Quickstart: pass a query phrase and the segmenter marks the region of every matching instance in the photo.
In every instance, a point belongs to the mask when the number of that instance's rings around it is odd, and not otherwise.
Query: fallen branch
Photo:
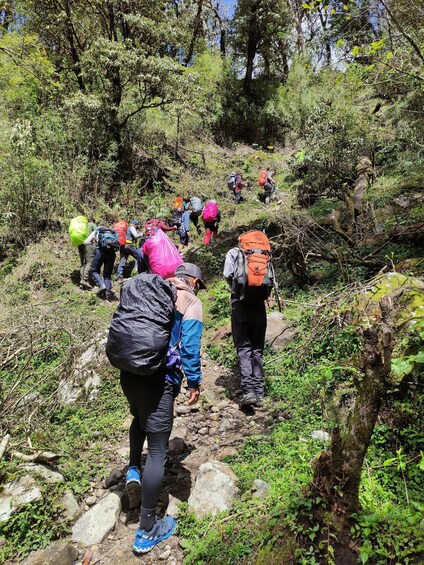
[[[24,454],[20,452],[16,451],[12,451],[12,457],[23,461],[30,462],[40,462],[49,463],[59,459],[64,456],[47,451],[38,451],[30,455]]]

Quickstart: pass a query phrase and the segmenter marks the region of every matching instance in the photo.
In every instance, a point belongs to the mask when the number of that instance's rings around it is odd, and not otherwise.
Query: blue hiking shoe
[[[135,554],[147,553],[155,546],[162,541],[167,539],[172,536],[177,524],[176,520],[171,516],[166,516],[163,518],[157,519],[151,530],[147,531],[140,529],[136,530],[136,536],[133,548]]]
[[[128,468],[126,476],[126,485],[125,489],[128,497],[129,508],[132,510],[140,506],[141,500],[141,478],[139,468],[132,466]]]

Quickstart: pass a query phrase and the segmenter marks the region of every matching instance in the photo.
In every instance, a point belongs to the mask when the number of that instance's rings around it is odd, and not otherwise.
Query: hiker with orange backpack
[[[275,190],[276,182],[273,177],[276,171],[268,169],[263,169],[258,179],[258,184],[264,188],[265,194],[265,205],[269,205],[272,195]]]
[[[238,240],[239,246],[229,250],[226,256],[223,274],[231,289],[231,325],[234,344],[237,350],[241,375],[241,386],[243,394],[240,404],[241,409],[250,406],[262,406],[264,393],[262,359],[267,321],[265,302],[268,298],[274,285],[275,277],[271,259],[271,252],[269,240],[262,231],[252,230],[241,235]]]
[[[137,232],[137,228],[139,227],[139,223],[137,220],[133,219],[127,227],[125,231],[125,240],[122,235],[123,229],[123,222],[119,222],[115,224],[115,228],[118,233],[120,241],[120,259],[117,270],[117,282],[123,282],[123,272],[128,263],[128,257],[132,256],[137,263],[139,257],[137,248],[135,246],[136,242],[143,237],[143,232]],[[122,227],[118,225],[122,223]],[[119,226],[120,232],[117,230]]]
[[[212,237],[215,242],[218,235],[219,222],[221,221],[221,215],[217,204],[215,200],[209,200],[205,205],[202,212],[201,216],[204,224],[205,230],[204,238],[203,239],[203,243],[207,245],[210,243]]]

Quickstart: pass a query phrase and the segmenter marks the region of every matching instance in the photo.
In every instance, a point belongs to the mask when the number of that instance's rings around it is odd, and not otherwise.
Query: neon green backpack
[[[88,219],[84,216],[77,216],[71,220],[68,231],[72,245],[77,246],[81,245],[88,236]]]

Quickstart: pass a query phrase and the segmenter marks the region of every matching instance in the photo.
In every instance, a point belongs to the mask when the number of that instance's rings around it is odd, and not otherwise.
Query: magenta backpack
[[[219,211],[218,206],[216,202],[208,201],[210,202],[207,202],[203,210],[203,214],[202,214],[204,222],[213,222],[217,220],[218,215]]]

